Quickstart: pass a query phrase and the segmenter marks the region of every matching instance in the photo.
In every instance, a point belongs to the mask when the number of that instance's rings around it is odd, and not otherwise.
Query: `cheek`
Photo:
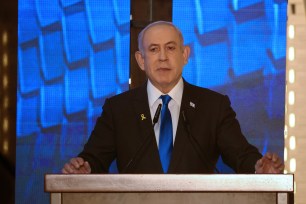
[[[157,65],[156,61],[155,61],[151,59],[149,60],[147,60],[145,66],[148,71],[152,72],[154,69],[154,67],[157,67]]]
[[[175,66],[178,68],[176,70],[179,72],[181,72],[183,69],[185,65],[185,63],[183,59],[181,57],[180,59],[177,59],[176,63],[175,61]]]

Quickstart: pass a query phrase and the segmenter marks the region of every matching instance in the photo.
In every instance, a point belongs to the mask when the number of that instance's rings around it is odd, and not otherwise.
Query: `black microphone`
[[[211,168],[212,165],[215,171],[215,172],[219,174],[220,173],[218,169],[216,167],[206,156],[206,154],[204,154],[204,152],[201,148],[200,144],[198,142],[193,136],[191,133],[190,123],[189,122],[185,114],[184,110],[183,109],[182,114],[183,118],[185,127],[188,134],[188,137],[192,145],[196,151],[200,158],[204,164],[208,165],[209,168]],[[209,166],[210,164],[211,166]]]
[[[126,173],[128,169],[134,161],[137,155],[139,155],[140,150],[145,146],[146,146],[147,142],[148,144],[149,142],[152,138],[153,137],[147,136],[134,154],[132,158],[131,158],[127,164],[123,169],[121,172],[122,173]],[[161,110],[162,104],[159,104],[155,113],[153,120],[153,129],[155,125],[158,122]]]
[[[158,122],[161,110],[162,106],[162,104],[159,104],[155,113],[153,120],[153,128],[157,122]]]
[[[147,146],[153,137],[152,137],[149,135],[147,135],[144,139],[144,140],[138,148],[136,152],[133,155],[127,164],[124,168],[123,167],[121,172],[120,170],[120,173],[125,174],[129,168],[130,168],[132,164],[135,160],[135,159],[139,154],[144,147]]]

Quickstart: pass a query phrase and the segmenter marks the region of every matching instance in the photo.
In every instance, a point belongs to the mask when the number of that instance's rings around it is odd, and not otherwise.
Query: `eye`
[[[167,49],[171,51],[173,51],[177,48],[174,46],[167,46]]]
[[[152,47],[149,49],[151,53],[152,51],[154,53],[158,51],[158,47]]]

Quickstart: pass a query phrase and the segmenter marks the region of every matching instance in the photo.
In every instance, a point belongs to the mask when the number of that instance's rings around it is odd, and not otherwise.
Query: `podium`
[[[190,174],[186,175],[168,174],[108,174],[101,175],[89,174],[90,175],[78,174],[65,175],[63,174],[47,174],[45,177],[45,192],[50,193],[51,204],[83,204],[87,203],[94,204],[113,204],[117,203],[128,204],[164,204],[197,203],[214,204],[222,203],[249,204],[262,203],[293,204],[294,178],[292,174],[218,174],[206,175]]]

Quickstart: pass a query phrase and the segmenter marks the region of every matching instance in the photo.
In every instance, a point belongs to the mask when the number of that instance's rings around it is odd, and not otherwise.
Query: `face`
[[[156,25],[148,29],[145,33],[143,37],[143,54],[139,51],[136,52],[135,56],[139,66],[144,71],[151,82],[154,86],[164,93],[167,93],[177,84],[181,77],[184,65],[187,63],[190,51],[189,47],[184,47],[176,30],[171,26],[161,24],[163,25]]]

